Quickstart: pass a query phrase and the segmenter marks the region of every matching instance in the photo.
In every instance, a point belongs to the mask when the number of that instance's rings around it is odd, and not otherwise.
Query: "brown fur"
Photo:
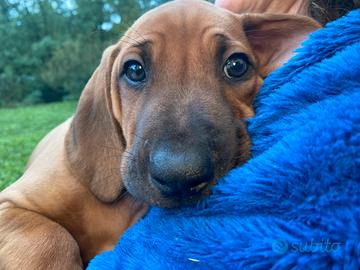
[[[184,145],[200,144],[211,148],[215,162],[215,179],[225,174],[229,169],[246,161],[250,156],[250,144],[243,119],[253,115],[252,102],[265,76],[280,65],[290,56],[291,52],[308,33],[318,28],[318,24],[308,18],[299,16],[250,14],[238,15],[216,8],[207,3],[199,1],[176,1],[148,13],[139,19],[129,30],[120,41],[105,51],[102,61],[83,91],[75,116],[51,131],[39,144],[33,154],[24,175],[15,183],[0,193],[0,269],[81,269],[95,254],[112,248],[124,230],[146,213],[148,203],[171,207],[199,199],[203,193],[191,198],[166,197],[149,182],[147,159],[152,146],[164,140],[170,144],[181,141]],[[230,53],[239,51],[246,53],[251,63],[249,71],[241,81],[231,82],[225,79],[222,73],[222,65]],[[136,59],[147,64],[149,81],[140,90],[128,85],[121,74],[124,62],[129,59]],[[147,45],[138,47],[145,40]]]

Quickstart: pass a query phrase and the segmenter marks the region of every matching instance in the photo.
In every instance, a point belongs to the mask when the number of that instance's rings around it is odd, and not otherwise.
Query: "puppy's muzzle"
[[[163,143],[153,148],[150,154],[149,170],[152,182],[161,192],[167,195],[181,194],[185,195],[189,195],[193,193],[198,193],[205,189],[214,177],[214,167],[210,152],[204,147],[193,145],[187,146],[180,143]]]

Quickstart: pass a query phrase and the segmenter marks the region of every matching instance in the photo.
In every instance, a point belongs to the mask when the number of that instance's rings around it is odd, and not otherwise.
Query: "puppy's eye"
[[[245,54],[241,53],[236,53],[232,55],[226,60],[223,70],[223,71],[227,78],[232,79],[230,80],[235,80],[240,78],[247,72],[249,64],[248,58]]]
[[[146,73],[144,68],[139,62],[134,60],[129,60],[131,61],[127,61],[124,65],[124,73],[126,77],[130,80],[134,82],[139,82],[144,81],[146,77]]]

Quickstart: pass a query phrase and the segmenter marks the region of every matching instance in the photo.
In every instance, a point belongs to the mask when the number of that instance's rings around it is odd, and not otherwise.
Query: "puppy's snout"
[[[162,191],[169,194],[176,193],[193,193],[202,191],[213,178],[214,176],[214,168],[212,159],[208,152],[200,147],[193,146],[187,147],[180,145],[175,146],[171,144],[166,145],[162,145],[152,150],[150,156],[150,162],[149,167],[150,175],[154,184]]]

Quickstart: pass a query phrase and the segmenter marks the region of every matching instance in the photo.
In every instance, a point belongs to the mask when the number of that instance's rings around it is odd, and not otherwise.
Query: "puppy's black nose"
[[[195,146],[187,147],[179,145],[174,145],[170,143],[169,144],[160,146],[151,151],[149,168],[150,174],[155,185],[161,190],[168,193],[187,192],[197,192],[214,178],[214,170],[212,160],[207,151]]]

